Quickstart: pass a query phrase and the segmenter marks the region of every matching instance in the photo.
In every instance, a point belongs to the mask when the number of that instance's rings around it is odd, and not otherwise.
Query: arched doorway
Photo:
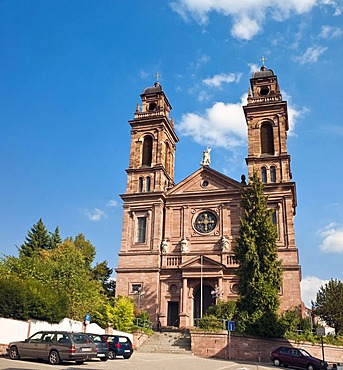
[[[215,304],[215,298],[212,296],[211,291],[213,291],[213,287],[208,285],[203,285],[202,302],[202,312],[204,316],[207,310],[211,305]],[[198,285],[194,290],[194,320],[199,319],[201,314],[201,298],[200,285]]]

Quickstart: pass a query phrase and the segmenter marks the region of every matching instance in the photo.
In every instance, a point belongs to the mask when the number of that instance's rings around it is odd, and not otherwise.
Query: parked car
[[[107,340],[104,335],[88,333],[87,334],[94,342],[96,346],[97,350],[97,358],[98,358],[102,361],[107,361],[109,356],[109,344]]]
[[[109,359],[113,359],[117,357],[118,356],[123,356],[125,360],[126,359],[129,359],[133,353],[133,349],[131,341],[128,337],[120,335],[104,335],[106,338],[109,344]]]
[[[92,339],[85,334],[81,333],[60,331],[41,331],[34,334],[29,338],[22,341],[11,342],[7,348],[7,352],[10,358],[14,360],[21,358],[31,358],[47,360],[51,365],[56,365],[63,361],[74,361],[78,364],[82,364],[85,360],[97,357],[96,346]]]
[[[326,370],[328,366],[327,362],[321,360],[312,356],[305,350],[300,348],[286,347],[280,347],[272,351],[270,358],[274,365],[275,366],[279,366],[283,365],[287,367],[288,366],[310,370]]]

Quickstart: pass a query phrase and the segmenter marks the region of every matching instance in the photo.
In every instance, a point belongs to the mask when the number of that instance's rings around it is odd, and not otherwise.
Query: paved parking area
[[[15,370],[19,369],[26,370],[42,370],[46,369],[59,370],[95,370],[99,369],[132,370],[222,370],[269,370],[274,367],[270,364],[249,364],[217,359],[202,358],[186,354],[185,355],[171,354],[143,353],[135,352],[129,360],[118,358],[112,361],[102,362],[95,360],[87,362],[82,365],[76,365],[72,362],[59,365],[50,365],[46,362],[31,360],[28,361],[24,360],[13,361],[6,357],[0,357],[0,370]]]

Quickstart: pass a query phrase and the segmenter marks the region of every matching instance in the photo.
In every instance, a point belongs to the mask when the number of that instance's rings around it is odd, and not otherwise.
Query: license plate
[[[130,350],[124,350],[124,352],[130,352]]]
[[[91,351],[91,348],[89,347],[83,347],[85,348],[81,348],[82,353],[83,352],[87,352]]]
[[[97,357],[105,357],[105,354],[97,354]]]

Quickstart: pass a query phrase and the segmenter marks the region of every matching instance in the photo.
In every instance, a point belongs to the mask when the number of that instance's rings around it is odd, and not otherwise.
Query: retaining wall
[[[254,337],[247,337],[232,335],[230,337],[230,342],[227,332],[213,333],[191,331],[191,350],[194,355],[205,357],[215,357],[235,360],[259,362],[270,362],[270,354],[273,349],[283,345],[306,349],[313,357],[322,358],[322,346],[319,344],[314,344],[307,342],[302,342],[298,343],[281,339],[266,339]],[[343,346],[333,346],[324,344],[324,356],[326,361],[331,364],[343,363]]]

